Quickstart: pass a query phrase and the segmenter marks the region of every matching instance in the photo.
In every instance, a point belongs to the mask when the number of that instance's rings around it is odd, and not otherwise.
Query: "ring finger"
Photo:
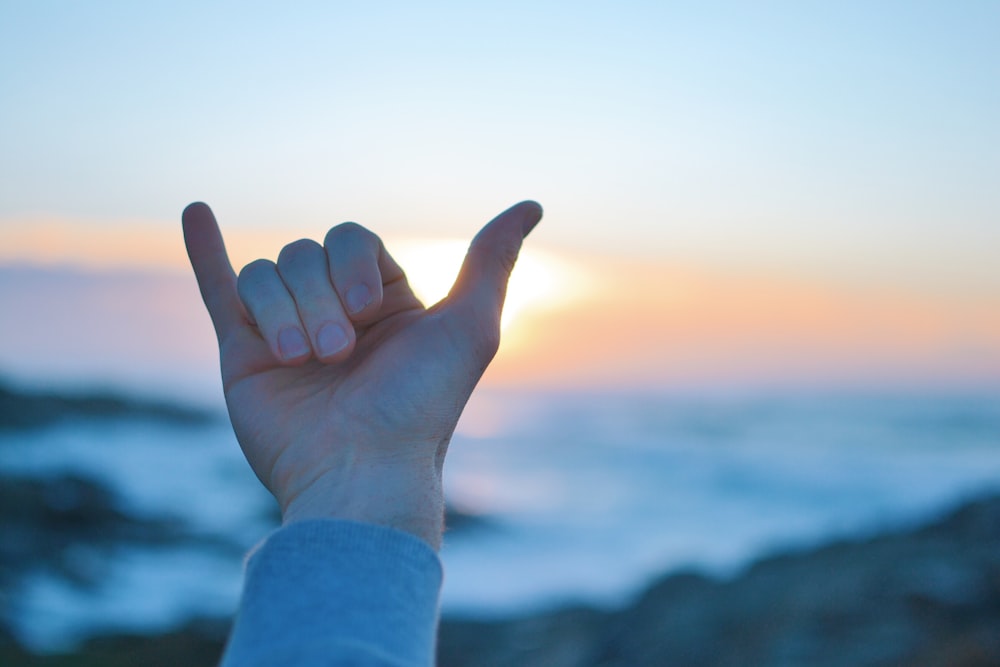
[[[326,254],[322,246],[312,240],[301,240],[288,245],[280,253],[277,264],[278,272],[294,300],[298,315],[307,332],[316,357],[323,361],[335,361],[348,356],[355,340],[354,329],[330,280]]]

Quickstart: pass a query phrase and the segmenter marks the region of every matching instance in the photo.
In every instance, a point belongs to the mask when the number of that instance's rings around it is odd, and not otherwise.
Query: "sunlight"
[[[521,252],[509,283],[500,327],[505,331],[527,312],[555,307],[574,294],[578,287],[569,279],[570,269],[565,261],[537,249],[525,247]],[[412,239],[393,241],[391,246],[393,256],[404,270],[411,286],[418,297],[428,306],[438,302],[447,295],[457,275],[468,246],[467,242],[454,239]]]

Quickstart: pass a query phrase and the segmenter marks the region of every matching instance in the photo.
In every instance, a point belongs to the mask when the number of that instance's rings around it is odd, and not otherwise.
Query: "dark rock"
[[[496,521],[492,518],[488,516],[467,511],[456,507],[449,503],[446,507],[445,525],[447,533],[467,533],[475,531],[490,530],[494,530],[499,527]]]
[[[195,544],[200,548],[217,548],[238,558],[244,548],[215,537],[191,533],[180,520],[166,516],[136,516],[121,510],[118,497],[101,482],[72,474],[44,478],[9,476],[0,477],[0,585],[10,591],[28,571],[52,573],[80,586],[89,586],[101,580],[113,558],[114,550],[122,546],[167,547]],[[3,612],[2,600],[11,598],[5,595],[0,601],[0,616]]]
[[[603,625],[612,617],[607,612],[584,607],[575,607],[547,613],[502,621],[447,619],[441,626],[439,640],[438,665],[444,667],[475,665],[482,667],[499,667],[509,665],[588,665],[594,651],[594,639],[603,634]]]
[[[813,666],[916,665],[1000,665],[1000,496],[971,502],[930,525],[763,559],[732,580],[716,580],[693,573],[672,574],[655,583],[627,609],[606,612],[578,609],[493,621],[472,621],[446,618],[441,627],[439,665],[574,667],[668,665],[809,665]]]
[[[91,641],[70,656],[34,656],[21,647],[7,626],[17,611],[19,586],[28,574],[43,574],[57,577],[83,588],[95,586],[104,580],[116,557],[116,550],[126,547],[154,548],[195,547],[221,550],[236,560],[242,555],[244,548],[215,536],[192,533],[181,521],[168,517],[135,516],[121,510],[119,498],[99,481],[74,475],[61,475],[42,479],[9,476],[0,478],[0,646],[0,665],[212,665],[217,661],[228,626],[228,620],[199,621],[179,630],[156,636],[110,635]]]
[[[211,423],[217,417],[208,411],[160,402],[136,400],[106,392],[69,394],[17,391],[0,383],[0,431],[37,429],[53,425],[69,419],[144,419],[184,425],[201,425]]]
[[[149,635],[130,633],[107,635],[90,640],[73,652],[67,654],[35,655],[26,651],[15,643],[0,643],[0,665],[11,667],[210,667],[217,665],[222,653],[229,625],[228,621],[217,619],[195,619],[181,627],[161,634]]]
[[[764,558],[731,580],[718,580],[693,572],[674,573],[657,581],[626,609],[609,611],[577,606],[500,620],[445,618],[441,624],[438,666],[497,667],[513,666],[584,667],[687,665],[795,665],[961,667],[1000,665],[1000,500],[999,496],[972,502],[926,526],[855,540],[844,540],[818,548]],[[151,635],[111,634],[90,640],[70,655],[33,656],[0,630],[0,664],[7,666],[86,667],[94,665],[215,665],[222,651],[227,621],[199,621],[166,633]]]
[[[98,554],[120,541],[146,541],[159,539],[176,532],[176,527],[156,521],[140,521],[117,510],[115,496],[100,483],[73,475],[61,475],[51,478],[4,477],[0,486],[0,581],[9,586],[27,571],[43,569],[55,572],[70,580],[83,585],[97,580],[103,571],[99,564],[104,561]]]

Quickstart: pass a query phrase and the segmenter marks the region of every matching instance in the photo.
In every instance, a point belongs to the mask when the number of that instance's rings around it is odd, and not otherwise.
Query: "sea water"
[[[444,612],[490,616],[577,602],[609,606],[624,604],[655,577],[678,568],[695,568],[724,577],[753,559],[779,549],[799,548],[837,537],[864,534],[917,521],[975,494],[1000,490],[1000,398],[997,394],[891,395],[870,393],[754,394],[688,397],[651,392],[627,394],[485,392],[475,395],[452,442],[444,478],[450,503],[482,520],[447,533],[442,554],[446,570],[443,598]],[[214,424],[186,427],[139,420],[66,422],[38,432],[0,434],[0,471],[42,477],[71,472],[101,481],[115,491],[121,508],[134,516],[176,516],[197,538],[171,546],[124,546],[93,557],[97,584],[86,588],[44,572],[28,576],[9,599],[10,620],[20,638],[39,650],[57,650],[101,630],[163,630],[197,616],[226,616],[236,609],[244,551],[273,527],[274,505],[243,459],[223,413]],[[236,548],[217,549],[219,535]]]

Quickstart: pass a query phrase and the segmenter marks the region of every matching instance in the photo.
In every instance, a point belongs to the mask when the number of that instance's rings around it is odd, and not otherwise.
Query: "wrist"
[[[402,466],[382,464],[361,469],[329,471],[313,481],[285,502],[281,502],[283,525],[311,519],[340,519],[385,526],[413,534],[426,542],[436,551],[440,549],[444,525],[444,501],[441,477],[432,464],[423,470],[410,465]]]

